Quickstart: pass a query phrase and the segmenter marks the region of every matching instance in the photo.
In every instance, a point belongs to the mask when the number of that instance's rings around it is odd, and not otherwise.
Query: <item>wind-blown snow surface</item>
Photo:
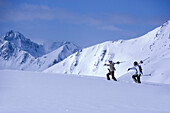
[[[170,62],[170,21],[166,22],[166,23],[150,32],[145,35],[135,39],[127,40],[121,40],[114,42],[109,41],[99,44],[83,49],[72,55],[67,58],[61,62],[53,66],[46,70],[44,71],[47,72],[57,73],[78,74],[85,75],[100,76],[104,77],[108,71],[107,68],[109,67],[104,67],[104,63],[108,63],[108,60],[113,60],[114,62],[119,61],[124,61],[126,62],[119,64],[121,65],[115,65],[116,69],[116,73],[115,74],[117,78],[127,73],[128,68],[133,66],[133,62],[142,60],[147,59],[142,66],[143,68],[144,74],[152,74],[152,76],[145,79],[145,81],[149,81],[161,83],[165,83],[170,84],[170,72],[169,68]]]
[[[148,83],[138,84],[126,82],[118,81],[119,82],[109,81],[105,80],[105,78],[99,77],[77,76],[71,75],[53,74],[45,73],[27,72],[0,70],[0,113],[170,113],[170,97],[169,99],[170,91],[170,85],[154,84]]]

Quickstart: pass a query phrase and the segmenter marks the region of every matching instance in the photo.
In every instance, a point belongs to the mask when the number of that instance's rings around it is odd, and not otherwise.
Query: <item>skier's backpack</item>
[[[137,65],[139,66],[139,71],[143,74],[141,65]]]

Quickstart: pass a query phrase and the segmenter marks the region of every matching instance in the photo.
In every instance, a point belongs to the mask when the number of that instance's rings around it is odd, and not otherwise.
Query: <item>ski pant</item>
[[[141,83],[140,78],[141,74],[137,75],[139,74],[134,74],[132,77],[135,82],[137,83]]]
[[[109,73],[107,73],[106,77],[107,75],[107,80],[111,80],[110,79],[109,75],[111,75],[113,80],[117,81],[117,80],[114,76],[114,71],[110,71]]]

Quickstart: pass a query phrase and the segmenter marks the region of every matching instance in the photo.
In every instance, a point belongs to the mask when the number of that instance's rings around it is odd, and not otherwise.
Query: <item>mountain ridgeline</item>
[[[11,69],[24,70],[37,71],[41,71],[61,61],[70,55],[79,50],[79,47],[78,47],[70,42],[54,42],[50,44],[47,44],[41,45],[34,42],[29,39],[26,38],[20,33],[12,30],[8,32],[0,39],[0,59],[1,63],[0,65],[0,69]]]

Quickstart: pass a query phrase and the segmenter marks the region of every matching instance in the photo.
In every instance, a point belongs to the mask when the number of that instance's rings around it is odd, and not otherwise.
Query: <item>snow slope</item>
[[[170,21],[168,21],[161,26],[146,34],[138,38],[133,39],[129,40],[124,40],[114,41],[116,42],[109,41],[89,47],[81,50],[70,56],[61,62],[49,68],[49,69],[45,70],[45,72],[59,73],[76,74],[87,75],[96,76],[100,76],[104,77],[107,72],[108,67],[104,67],[104,63],[108,63],[108,60],[113,60],[114,62],[121,61],[125,61],[125,62],[115,66],[116,68],[116,77],[119,77],[127,73],[128,68],[133,66],[133,62],[142,60],[147,59],[142,66],[143,68],[144,74],[152,74],[152,77],[149,77],[144,80],[148,81],[152,81],[160,83],[169,83],[170,85],[170,77],[169,72],[170,74],[169,66],[170,62]]]
[[[0,69],[11,69],[24,70],[37,71],[41,71],[61,61],[78,50],[80,48],[75,45],[69,42],[64,42],[58,43],[56,42],[48,45],[40,45],[36,43],[31,41],[31,40],[24,37],[21,33],[17,32],[10,30],[12,31],[7,32],[0,40],[0,60],[1,64],[0,65]]]
[[[42,71],[50,67],[59,62],[63,60],[69,56],[77,51],[78,51],[79,47],[78,47],[73,44],[69,42],[70,43],[66,43],[64,44],[60,47],[53,51],[34,60],[34,61],[35,62],[31,63],[35,65],[31,65],[29,68],[29,70],[34,71]],[[39,65],[36,65],[37,64]]]
[[[34,72],[14,71],[0,70],[0,113],[170,113],[170,97],[169,99],[170,91],[170,86],[168,85],[147,83],[139,84],[132,83],[120,81],[116,82],[112,81],[108,81],[101,77],[97,77],[79,76],[59,74],[42,73]]]

